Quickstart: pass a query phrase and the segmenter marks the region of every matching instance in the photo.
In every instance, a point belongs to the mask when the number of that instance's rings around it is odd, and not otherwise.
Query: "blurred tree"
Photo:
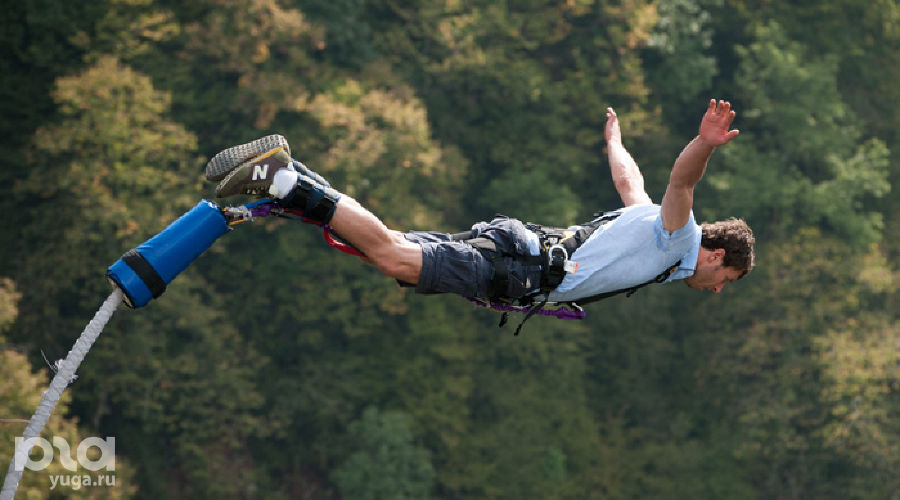
[[[281,133],[289,138],[304,137],[310,133],[309,126],[294,111],[295,104],[306,99],[311,93],[328,87],[336,71],[332,66],[320,62],[318,57],[326,45],[324,28],[310,23],[303,13],[274,0],[245,0],[238,2],[206,0],[185,5],[180,2],[161,2],[171,8],[177,27],[170,40],[135,58],[132,64],[154,74],[160,87],[169,90],[173,97],[173,114],[199,137],[204,156],[210,157],[223,148],[249,140],[265,133]]]
[[[897,416],[900,412],[900,406],[892,396],[900,386],[900,332],[896,323],[889,323],[882,318],[873,319],[869,315],[859,318],[848,317],[828,333],[817,339],[816,349],[825,368],[823,375],[828,383],[822,388],[822,398],[830,407],[831,417],[821,431],[827,447],[842,455],[847,455],[853,469],[867,472],[846,478],[848,491],[864,492],[870,498],[888,498],[900,491],[900,480],[895,473],[900,465],[900,452],[895,445],[900,439],[900,429],[897,424]]]
[[[133,71],[109,56],[79,75],[59,79],[54,95],[62,122],[37,130],[27,157],[30,164],[39,165],[17,181],[14,198],[21,206],[30,206],[31,217],[20,225],[21,238],[12,244],[17,247],[15,279],[28,281],[29,287],[24,290],[18,329],[31,332],[29,341],[59,349],[60,342],[67,347],[66,340],[48,337],[50,332],[77,332],[99,296],[108,290],[101,277],[105,268],[127,247],[139,244],[150,230],[164,227],[178,212],[196,201],[197,176],[184,174],[183,168],[194,162],[191,153],[196,146],[195,138],[182,127],[167,120],[164,115],[169,99],[166,94],[155,91],[149,78]],[[46,242],[63,242],[79,250],[64,252]]]
[[[880,238],[883,217],[871,207],[871,201],[886,194],[890,188],[887,178],[888,152],[883,142],[875,138],[863,141],[858,121],[842,100],[836,84],[836,66],[833,57],[816,58],[802,45],[787,39],[779,25],[773,24],[759,29],[755,43],[738,50],[742,58],[737,86],[742,93],[742,139],[722,150],[723,165],[712,168],[706,180],[721,194],[712,205],[721,207],[715,215],[740,214],[750,221],[767,221],[760,236],[767,237],[771,231],[790,232],[804,226],[822,224],[843,237],[846,244],[863,249]]]
[[[460,146],[472,164],[465,203],[476,218],[485,218],[499,210],[514,216],[537,212],[539,222],[565,224],[590,215],[595,207],[619,204],[603,170],[602,133],[606,106],[616,104],[637,135],[658,126],[640,105],[646,100],[638,54],[655,19],[655,9],[646,1],[621,5],[602,2],[531,2],[513,5],[482,2],[461,6],[454,2],[388,6],[383,19],[398,20],[384,28],[379,40],[380,51],[413,80],[428,108],[435,132],[442,143]],[[584,200],[590,208],[581,209]]]
[[[89,415],[101,426],[120,436],[120,447],[135,461],[150,465],[139,472],[142,497],[186,496],[220,498],[245,496],[265,485],[264,476],[256,469],[251,452],[252,444],[269,436],[285,423],[263,415],[264,398],[258,385],[257,371],[269,361],[238,334],[220,300],[210,294],[209,285],[190,270],[182,274],[167,290],[165,295],[139,311],[121,311],[110,323],[102,339],[91,352],[92,363],[84,368],[82,377],[93,389],[79,392],[80,413]],[[159,470],[178,471],[161,480]]]
[[[643,60],[649,84],[657,95],[654,100],[660,102],[668,109],[689,109],[705,97],[718,71],[718,65],[712,47],[712,29],[709,25],[712,19],[705,7],[721,5],[721,0],[678,0],[658,3],[659,19],[652,31]]]
[[[325,34],[319,53],[327,61],[337,66],[359,69],[376,58],[377,53],[373,45],[373,24],[378,22],[370,17],[369,2],[358,0],[305,0],[299,3],[299,7],[310,20],[324,28]]]
[[[726,311],[712,301],[701,302],[696,312],[697,322],[694,343],[707,346],[707,364],[697,367],[698,391],[720,395],[707,408],[709,415],[732,427],[741,443],[733,450],[745,476],[759,495],[776,495],[788,490],[799,496],[879,498],[880,486],[863,493],[857,486],[862,483],[883,484],[880,479],[897,457],[883,448],[897,432],[883,416],[893,406],[879,394],[898,380],[889,368],[892,355],[860,346],[855,333],[842,333],[846,325],[859,325],[858,334],[871,336],[868,346],[892,344],[892,329],[872,310],[888,290],[885,263],[876,253],[859,253],[836,237],[823,235],[818,229],[801,230],[790,239],[764,248],[759,258],[762,264],[742,292],[742,300]],[[846,412],[855,399],[859,415]],[[869,394],[861,400],[862,379]]]
[[[373,406],[364,411],[361,417],[350,425],[350,431],[358,441],[359,451],[354,453],[341,465],[332,471],[332,476],[340,491],[343,499],[397,500],[427,498],[432,490],[434,473],[426,450],[415,445],[406,417],[401,413],[381,413]]]
[[[81,67],[84,48],[77,42],[85,33],[92,32],[96,21],[108,8],[108,2],[100,1],[78,6],[68,3],[49,0],[23,2],[7,2],[0,13],[0,23],[4,28],[0,33],[0,42],[4,48],[0,63],[0,113],[4,118],[0,124],[0,174],[4,180],[0,189],[9,190],[9,183],[6,176],[18,171],[18,151],[27,140],[36,127],[55,117],[55,107],[50,94],[56,78]]]
[[[455,149],[441,147],[433,141],[425,110],[409,88],[366,89],[357,81],[349,80],[328,92],[318,94],[307,103],[298,103],[299,109],[313,116],[328,139],[329,149],[321,157],[310,160],[317,170],[328,177],[347,194],[354,197],[385,219],[389,226],[435,229],[442,225],[440,213],[455,214],[461,211],[457,207],[460,184],[465,175],[465,161]]]
[[[895,0],[856,2],[852,0],[835,0],[826,2],[801,0],[789,3],[751,1],[733,2],[711,9],[716,20],[711,26],[715,29],[714,46],[718,48],[721,78],[715,83],[717,87],[729,90],[735,87],[736,67],[740,60],[734,50],[752,43],[759,28],[776,21],[785,38],[800,44],[812,59],[829,61],[836,69],[836,83],[844,106],[851,109],[864,136],[874,136],[885,142],[891,153],[891,164],[896,164],[899,147],[897,134],[900,110],[895,106],[883,106],[887,102],[896,102],[900,52],[894,49],[898,44],[900,11]],[[900,254],[899,224],[897,197],[885,197],[875,205],[883,215],[887,229],[884,233],[885,250],[894,261]],[[891,169],[890,182],[895,185],[898,179],[896,169]],[[803,98],[805,88],[794,94]],[[780,82],[771,82],[767,85],[780,86]]]

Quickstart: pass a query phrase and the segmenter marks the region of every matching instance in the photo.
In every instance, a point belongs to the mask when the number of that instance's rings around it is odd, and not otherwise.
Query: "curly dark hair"
[[[755,257],[754,250],[755,240],[751,229],[743,219],[729,218],[729,219],[712,223],[705,222],[701,224],[702,230],[701,246],[709,251],[721,248],[725,250],[723,265],[742,270],[741,278],[753,269]]]

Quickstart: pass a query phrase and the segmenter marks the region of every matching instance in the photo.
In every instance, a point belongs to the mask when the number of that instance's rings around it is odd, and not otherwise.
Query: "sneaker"
[[[270,196],[269,191],[276,173],[283,169],[294,171],[289,153],[282,147],[278,147],[241,164],[231,170],[216,187],[216,198],[222,198],[240,194],[254,195],[264,197]]]
[[[207,164],[205,170],[206,178],[211,181],[220,181],[236,168],[251,159],[279,147],[284,149],[290,158],[290,148],[286,139],[282,135],[274,134],[257,139],[248,143],[228,148],[215,155]]]

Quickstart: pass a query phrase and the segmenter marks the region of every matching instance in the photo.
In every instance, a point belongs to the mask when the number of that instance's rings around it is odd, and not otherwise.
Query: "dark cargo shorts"
[[[461,241],[453,241],[449,234],[413,231],[404,235],[408,240],[421,245],[423,262],[415,292],[424,294],[445,293],[454,293],[467,297],[487,298],[490,294],[494,268],[478,249]],[[472,238],[485,237],[493,241],[499,251],[505,254],[529,256],[529,231],[519,220],[507,218],[496,218],[489,223],[481,222],[471,226]],[[539,288],[541,271],[540,266],[523,264],[512,257],[504,257],[508,272],[509,282],[505,297],[514,298],[520,297]]]

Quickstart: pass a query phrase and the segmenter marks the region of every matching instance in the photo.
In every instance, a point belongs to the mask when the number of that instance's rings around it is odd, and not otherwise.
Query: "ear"
[[[716,264],[723,264],[725,255],[726,252],[724,248],[718,248],[711,251],[709,257],[711,263]]]

